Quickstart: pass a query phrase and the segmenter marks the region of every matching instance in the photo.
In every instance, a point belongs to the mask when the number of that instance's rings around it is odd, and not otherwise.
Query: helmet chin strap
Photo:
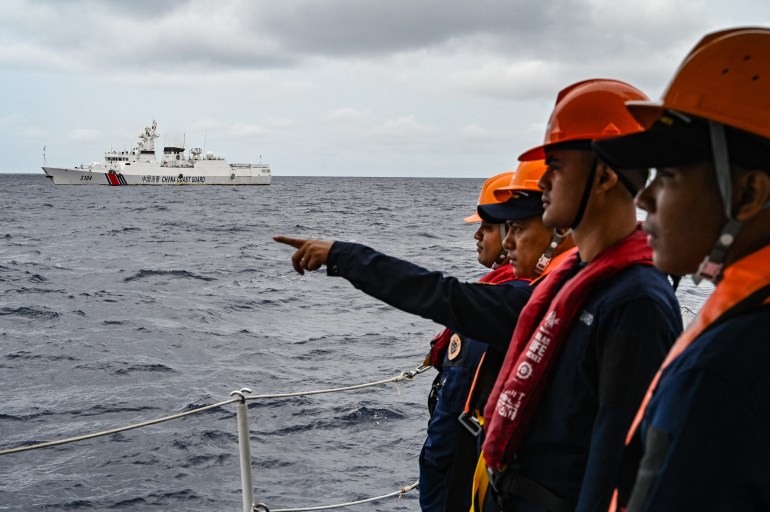
[[[733,218],[731,201],[732,187],[729,159],[724,125],[708,120],[714,162],[718,184],[722,198],[726,216],[728,221],[723,228],[713,248],[700,265],[697,271],[692,277],[695,284],[699,284],[703,279],[716,283],[721,279],[721,275],[724,265],[724,259],[743,223]]]
[[[591,167],[578,210],[577,214],[570,227],[570,230],[577,228],[585,213],[593,185],[593,181],[598,167],[598,158],[594,156]]]
[[[554,233],[550,243],[547,249],[540,257],[536,265],[534,272],[534,276],[540,276],[544,271],[550,262],[556,249],[562,242],[565,238],[571,234],[572,230],[571,228],[561,233],[556,229],[554,229]]]
[[[507,233],[506,224],[505,222],[499,224],[500,236],[500,245],[501,251],[496,261],[493,266],[493,268],[499,267],[504,261],[508,255],[508,251],[502,245]]]

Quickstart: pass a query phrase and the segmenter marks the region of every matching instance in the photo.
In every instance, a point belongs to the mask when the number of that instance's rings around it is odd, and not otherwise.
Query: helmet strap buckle
[[[552,259],[547,255],[548,250],[546,253],[543,253],[538,260],[535,267],[534,274],[537,276],[541,275]]]
[[[721,274],[724,264],[710,260],[710,256],[706,256],[700,265],[696,273],[692,277],[694,284],[698,285],[701,281],[706,280],[715,283]]]
[[[560,234],[558,230],[554,230],[554,234],[548,247],[544,253],[539,258],[534,271],[535,276],[542,275],[551,260],[556,249],[571,232],[573,230],[569,229]]]
[[[742,228],[742,223],[734,219],[730,219],[723,229],[714,247],[709,255],[704,258],[697,271],[692,277],[694,283],[697,285],[704,279],[716,284],[721,278],[721,274],[724,267],[724,260],[726,255],[735,239],[738,232]]]

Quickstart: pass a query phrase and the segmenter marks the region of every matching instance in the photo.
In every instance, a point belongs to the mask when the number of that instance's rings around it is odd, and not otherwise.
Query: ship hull
[[[234,165],[227,173],[218,173],[206,172],[208,169],[188,168],[165,168],[157,166],[135,166],[140,168],[129,170],[125,168],[114,171],[108,171],[101,169],[77,168],[65,168],[43,167],[45,174],[56,185],[105,185],[109,186],[142,185],[152,186],[159,185],[270,185],[272,175],[261,166]]]

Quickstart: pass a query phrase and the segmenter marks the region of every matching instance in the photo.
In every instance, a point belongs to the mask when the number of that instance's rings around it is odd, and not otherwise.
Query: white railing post
[[[231,392],[231,396],[236,395],[240,396],[241,401],[236,405],[238,432],[242,488],[243,506],[243,512],[252,512],[254,507],[252,475],[251,472],[251,455],[247,406],[244,393],[251,393],[251,389],[243,388],[239,391],[235,391]]]

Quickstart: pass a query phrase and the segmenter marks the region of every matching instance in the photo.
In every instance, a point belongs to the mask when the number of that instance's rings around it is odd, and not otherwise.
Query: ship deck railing
[[[231,167],[236,168],[242,168],[246,169],[250,168],[265,169],[269,169],[269,165],[267,164],[259,164],[237,163],[233,163],[232,162]]]
[[[279,399],[330,393],[345,392],[394,383],[411,381],[432,367],[421,365],[413,370],[402,371],[396,376],[367,383],[333,388],[273,394],[265,394],[253,395],[251,389],[245,387],[231,392],[229,399],[216,403],[162,417],[134,424],[58,440],[34,444],[23,443],[19,446],[0,450],[0,456],[69,444],[140,428],[214,410],[235,403],[238,437],[243,505],[243,512],[292,512],[324,510],[361,504],[396,496],[401,496],[418,487],[418,482],[414,482],[390,493],[361,500],[329,505],[300,508],[270,509],[265,503],[254,502],[251,460],[250,433],[247,402],[256,400]]]

